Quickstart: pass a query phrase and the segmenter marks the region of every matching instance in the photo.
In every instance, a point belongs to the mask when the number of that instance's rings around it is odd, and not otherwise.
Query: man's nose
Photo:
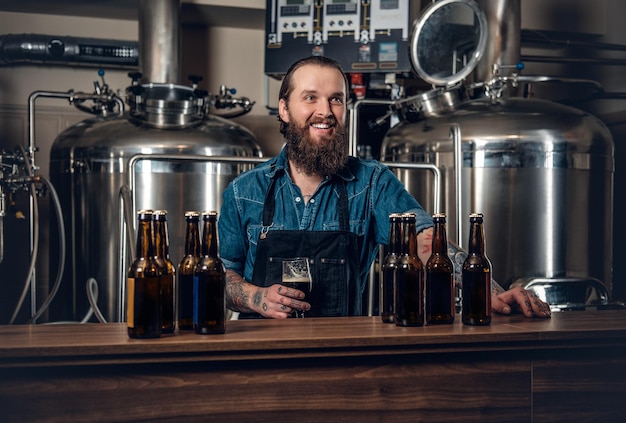
[[[332,111],[329,103],[327,102],[320,102],[316,110],[316,115],[324,118],[328,117],[332,115]]]

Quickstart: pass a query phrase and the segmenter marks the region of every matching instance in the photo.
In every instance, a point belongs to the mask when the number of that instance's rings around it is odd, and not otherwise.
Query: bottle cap
[[[412,212],[405,212],[407,213],[402,213],[402,218],[408,220],[416,220],[416,214]]]
[[[186,211],[184,215],[186,218],[189,217],[198,217],[200,216],[200,212],[196,211]]]
[[[202,214],[204,218],[213,217],[217,217],[218,213],[218,212],[214,210],[210,210],[208,211],[203,211]]]
[[[164,221],[166,220],[167,212],[166,210],[155,210],[153,213],[153,217],[155,220]]]

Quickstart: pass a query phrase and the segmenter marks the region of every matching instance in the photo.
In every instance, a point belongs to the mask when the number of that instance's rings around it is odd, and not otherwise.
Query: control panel
[[[411,10],[409,0],[267,0],[266,23],[265,73],[274,76],[284,74],[292,63],[301,58],[312,55],[322,55],[337,60],[347,73],[356,72],[411,72],[411,67],[408,48]]]

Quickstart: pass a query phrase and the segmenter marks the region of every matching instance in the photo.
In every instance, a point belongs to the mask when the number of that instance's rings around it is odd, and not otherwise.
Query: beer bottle
[[[462,272],[462,322],[466,325],[489,325],[491,321],[491,273],[492,269],[490,261],[485,254],[483,220],[483,215],[480,213],[472,213],[470,216],[470,229],[468,249],[468,255],[463,265]]]
[[[177,297],[178,301],[178,324],[179,330],[193,330],[193,294],[194,272],[200,258],[200,248],[199,219],[200,213],[196,211],[189,211],[185,213],[186,225],[185,247],[184,256],[180,262],[178,268],[178,274],[177,287],[178,293]]]
[[[394,213],[389,216],[390,226],[389,232],[388,251],[383,261],[382,270],[382,275],[380,285],[380,313],[382,321],[386,323],[394,323],[394,310],[396,275],[397,270],[401,253],[402,239],[402,214]]]
[[[138,210],[138,227],[135,259],[129,268],[127,282],[127,330],[130,338],[160,338],[161,330],[160,297],[160,277],[161,271],[155,259],[155,250],[153,240],[153,231],[152,210]]]
[[[454,300],[455,302],[454,277],[454,269],[453,264],[448,256],[447,249],[446,222],[446,216],[443,212],[433,215],[434,225],[431,255],[425,266],[425,308],[426,322],[428,325],[444,323],[453,323],[455,315]]]
[[[423,326],[424,320],[424,267],[417,254],[416,214],[412,213],[406,213],[402,215],[402,229],[403,237],[402,252],[396,274],[395,311],[395,323],[399,326]]]
[[[194,278],[194,331],[199,334],[220,334],[225,332],[225,268],[218,254],[217,223],[217,211],[203,212],[203,233],[202,256],[196,267]]]
[[[161,328],[162,334],[169,334],[174,332],[175,328],[175,269],[169,255],[169,236],[167,224],[167,210],[155,210],[153,216],[155,235],[155,241],[156,259],[157,263],[162,270],[161,283]]]

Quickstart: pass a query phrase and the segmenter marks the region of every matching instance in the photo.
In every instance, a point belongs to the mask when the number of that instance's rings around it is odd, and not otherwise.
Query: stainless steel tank
[[[439,88],[410,99],[405,103],[417,113],[403,113],[403,122],[387,131],[380,155],[386,161],[436,164],[443,171],[443,190],[441,210],[448,213],[450,224],[461,228],[460,235],[451,227],[450,238],[465,247],[468,235],[466,220],[471,212],[481,212],[485,214],[486,250],[493,263],[494,279],[506,287],[513,283],[535,279],[566,280],[600,280],[610,290],[612,282],[612,230],[614,147],[610,132],[600,120],[585,112],[549,101],[508,96],[522,81],[517,64],[502,62],[516,55],[503,51],[507,48],[519,48],[519,24],[512,24],[511,15],[501,11],[515,11],[519,20],[519,0],[481,1],[482,8],[488,9],[488,20],[478,5],[470,0],[444,0],[432,4],[415,24],[411,47],[414,66],[422,78]],[[401,170],[398,174],[412,194],[429,210],[433,210],[433,176],[428,172]],[[485,46],[496,43],[500,47],[488,56],[490,75],[482,74],[477,82],[461,88],[460,80],[466,77],[481,59]],[[460,94],[474,89],[473,96]],[[456,153],[453,134],[458,137]],[[443,40],[447,46],[432,44]]]
[[[89,309],[85,286],[88,278],[95,278],[99,287],[99,307],[107,321],[120,321],[124,319],[124,275],[134,251],[127,251],[134,235],[125,235],[124,226],[134,226],[135,211],[139,209],[167,209],[170,238],[170,257],[177,264],[183,256],[185,230],[184,211],[189,210],[220,210],[222,192],[233,178],[252,165],[239,163],[235,160],[262,156],[261,150],[253,134],[243,126],[226,119],[208,114],[210,98],[196,87],[185,87],[176,84],[178,76],[178,20],[179,2],[174,0],[156,2],[140,0],[140,63],[143,67],[127,91],[130,110],[119,116],[104,115],[82,121],[59,134],[52,147],[50,155],[50,175],[59,195],[65,219],[67,250],[64,278],[56,298],[50,309],[51,320],[81,319]],[[131,222],[123,219],[122,204],[132,209],[129,214]],[[217,162],[221,155],[236,159],[229,162]]]
[[[252,133],[240,125],[216,116],[209,116],[192,125],[158,128],[146,121],[127,114],[119,117],[87,119],[69,128],[59,135],[52,146],[50,160],[51,179],[58,192],[64,214],[68,247],[65,273],[59,294],[51,310],[70,315],[57,317],[76,319],[83,316],[88,309],[85,284],[88,278],[94,277],[99,284],[100,298],[99,304],[108,321],[117,321],[121,318],[119,274],[124,258],[123,252],[120,248],[119,235],[124,232],[120,226],[120,189],[134,179],[134,187],[130,186],[134,199],[133,209],[166,209],[168,213],[171,258],[176,263],[182,258],[184,243],[184,210],[220,210],[221,194],[231,180],[250,165],[210,162],[211,157],[222,156],[259,157],[261,151]],[[186,155],[207,157],[207,161],[175,159]],[[60,310],[56,303],[63,304],[64,310]],[[66,302],[71,298],[71,305]]]
[[[612,282],[612,202],[614,165],[612,137],[606,126],[593,116],[573,108],[542,100],[517,98],[506,98],[493,103],[488,99],[463,102],[453,111],[425,118],[417,122],[403,122],[390,130],[383,141],[383,158],[387,161],[429,163],[435,164],[443,171],[443,192],[441,209],[449,214],[450,238],[455,240],[454,224],[457,218],[455,188],[455,160],[450,128],[454,123],[460,126],[462,153],[461,219],[466,219],[474,211],[485,213],[486,250],[493,263],[494,279],[506,286],[517,279],[525,277],[594,277],[608,284]],[[399,175],[411,193],[429,210],[433,210],[433,175],[424,171],[400,171]],[[469,225],[465,224],[459,244],[466,245]]]

